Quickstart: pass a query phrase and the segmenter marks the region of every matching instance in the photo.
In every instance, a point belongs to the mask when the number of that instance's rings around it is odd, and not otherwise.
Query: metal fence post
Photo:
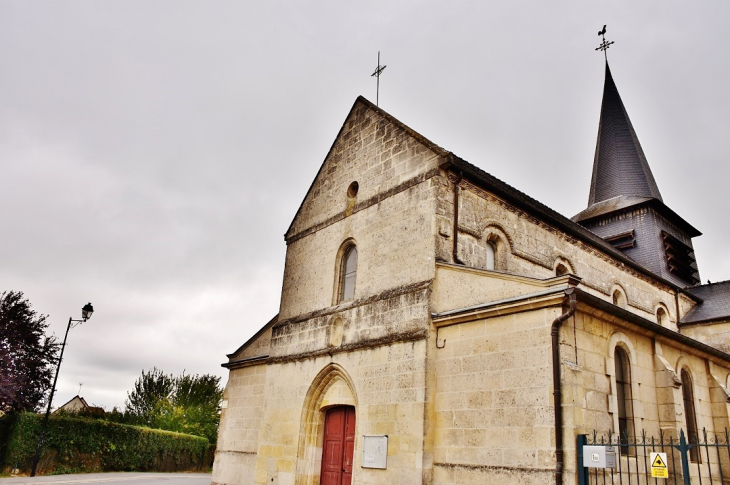
[[[587,435],[581,434],[577,434],[577,463],[578,481],[578,485],[588,485],[588,470],[583,465],[583,448],[587,443]]]
[[[679,445],[674,447],[680,452],[681,461],[682,465],[682,472],[684,485],[691,485],[690,477],[689,464],[689,460],[688,453],[692,446],[688,445],[683,430],[680,430],[680,436]]]

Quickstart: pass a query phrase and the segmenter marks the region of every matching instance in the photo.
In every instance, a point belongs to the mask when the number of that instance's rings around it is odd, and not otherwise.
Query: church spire
[[[661,195],[638,139],[612,77],[610,69],[606,61],[605,80],[597,143],[588,205],[590,206],[618,196],[662,199]]]
[[[652,272],[680,286],[696,285],[700,280],[691,239],[701,233],[664,204],[658,188],[606,62],[605,79],[602,104],[589,198],[588,208],[571,218]]]

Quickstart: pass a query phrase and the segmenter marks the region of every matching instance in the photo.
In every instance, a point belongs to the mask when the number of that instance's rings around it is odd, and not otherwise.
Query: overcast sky
[[[49,315],[52,331],[61,338],[69,317],[79,318],[82,305],[92,301],[96,311],[91,320],[71,331],[54,404],[59,405],[80,392],[90,402],[108,409],[122,405],[140,371],[155,366],[169,372],[228,374],[219,364],[278,311],[285,250],[284,233],[358,94],[375,101],[374,70],[379,49],[386,68],[381,79],[380,106],[419,133],[569,217],[586,208],[605,70],[597,32],[608,23],[607,39],[615,41],[608,54],[613,75],[666,203],[705,234],[694,240],[702,280],[730,279],[728,202],[730,111],[728,28],[730,1],[684,1],[362,1],[38,1],[0,1],[0,290],[22,290],[38,312]]]

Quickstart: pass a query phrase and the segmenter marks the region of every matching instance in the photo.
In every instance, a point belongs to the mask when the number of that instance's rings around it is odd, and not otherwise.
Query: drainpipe
[[[576,294],[574,288],[569,288],[564,291],[569,300],[569,306],[568,310],[553,321],[551,328],[553,373],[555,428],[556,458],[556,485],[563,485],[564,454],[563,447],[563,426],[561,380],[560,368],[561,364],[560,360],[559,343],[559,326],[576,312]]]
[[[462,179],[462,173],[456,174],[457,178],[454,182],[453,193],[454,199],[453,234],[453,260],[454,264],[461,264],[461,262],[458,258],[458,226],[459,214],[458,210],[459,206],[459,185]]]

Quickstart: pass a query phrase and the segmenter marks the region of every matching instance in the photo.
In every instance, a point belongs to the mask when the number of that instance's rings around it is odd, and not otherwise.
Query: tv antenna
[[[371,76],[372,77],[376,77],[376,106],[378,106],[379,102],[379,79],[381,74],[387,66],[383,65],[380,64],[380,51],[378,51],[378,64],[375,70]]]
[[[595,49],[596,51],[600,50],[604,52],[604,57],[607,63],[607,52],[606,52],[610,46],[614,43],[613,41],[607,42],[605,38],[606,29],[606,25],[604,25],[601,31],[598,32],[598,35],[602,37],[602,42],[599,46],[599,47]]]

